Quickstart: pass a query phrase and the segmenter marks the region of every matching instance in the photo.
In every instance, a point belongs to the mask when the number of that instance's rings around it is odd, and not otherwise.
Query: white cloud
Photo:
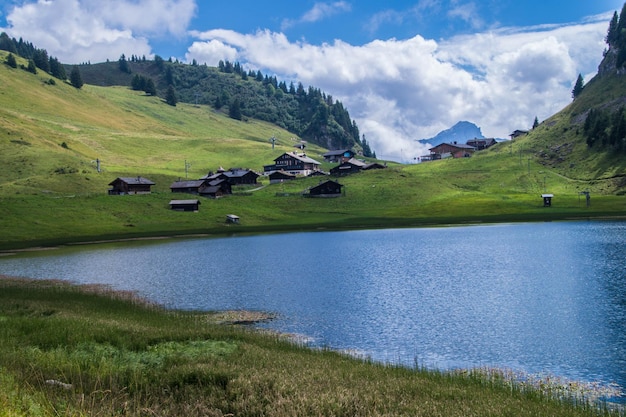
[[[331,3],[315,3],[313,8],[304,13],[298,20],[287,19],[283,20],[281,27],[283,31],[297,24],[304,23],[311,23],[319,21],[342,12],[347,12],[351,10],[351,4],[345,1],[338,1]]]
[[[486,136],[505,137],[516,128],[529,128],[536,115],[542,121],[571,102],[571,89],[578,73],[594,74],[601,59],[608,18],[604,19],[578,25],[517,29],[507,29],[459,37],[438,43],[418,36],[404,40],[378,40],[357,47],[338,40],[331,44],[313,45],[303,42],[291,42],[282,34],[265,31],[244,35],[231,31],[217,30],[195,34],[207,42],[218,42],[237,51],[236,57],[222,57],[273,73],[286,80],[299,80],[305,85],[316,86],[344,103],[377,155],[405,160],[424,153],[413,140],[431,136],[461,120],[468,120],[480,126]],[[204,59],[197,48],[187,56],[203,63]]]
[[[10,9],[6,16],[9,27],[4,29],[9,35],[17,38],[22,37],[40,48],[46,49],[50,55],[54,56],[67,63],[77,63],[90,61],[99,62],[109,59],[116,59],[122,54],[151,55],[151,48],[147,36],[158,34],[162,36],[170,35],[179,36],[185,33],[186,28],[196,9],[195,0],[113,0],[104,2],[100,0],[39,0],[35,2],[28,2]]]
[[[481,29],[484,25],[484,21],[480,17],[477,8],[476,4],[474,2],[459,4],[453,1],[452,3],[452,7],[447,13],[449,17],[455,18],[459,18],[469,24],[474,29]]]

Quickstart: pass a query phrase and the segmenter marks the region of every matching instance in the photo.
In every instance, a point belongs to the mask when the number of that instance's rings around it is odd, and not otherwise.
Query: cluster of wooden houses
[[[452,143],[442,143],[429,149],[430,154],[419,157],[422,162],[437,160],[448,158],[460,158],[472,156],[474,152],[486,149],[496,144],[497,142],[495,138],[475,138],[469,140],[464,144],[460,144],[455,141]],[[526,130],[516,130],[509,135],[512,141],[521,136],[527,135],[530,132]]]
[[[295,151],[284,153],[275,159],[273,164],[264,166],[263,172],[269,179],[271,183],[279,183],[291,180],[304,176],[341,176],[364,170],[386,168],[386,164],[372,163],[366,163],[355,158],[356,154],[350,149],[327,152],[324,156],[325,161],[339,163],[327,173],[321,170],[321,163],[303,153]],[[170,192],[189,194],[212,198],[218,198],[232,193],[232,186],[239,185],[256,185],[260,175],[253,170],[240,168],[233,168],[226,170],[220,167],[215,173],[211,172],[196,180],[178,180],[170,185]],[[119,177],[110,183],[109,195],[142,194],[148,194],[155,183],[147,178],[138,177]],[[343,186],[336,181],[328,180],[306,190],[303,195],[314,197],[331,197],[341,195]],[[170,208],[174,210],[187,211],[197,211],[201,202],[197,199],[170,200]]]
[[[468,140],[464,145],[456,142],[450,143],[442,143],[429,149],[430,153],[429,155],[420,156],[421,161],[424,162],[449,158],[460,158],[472,156],[475,151],[486,149],[496,144],[496,140],[493,138],[477,138]]]

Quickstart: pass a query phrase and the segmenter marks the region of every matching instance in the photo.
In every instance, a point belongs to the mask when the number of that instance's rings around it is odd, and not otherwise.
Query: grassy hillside
[[[236,121],[206,107],[182,104],[172,108],[157,98],[120,87],[100,87],[85,85],[80,91],[61,81],[51,84],[47,74],[32,74],[0,64],[0,80],[0,249],[117,238],[198,233],[233,233],[328,228],[417,226],[444,223],[543,220],[623,215],[626,211],[623,180],[626,169],[623,158],[594,150],[590,153],[577,133],[582,96],[565,111],[547,121],[529,135],[512,143],[503,143],[465,160],[447,160],[408,166],[390,164],[388,169],[360,173],[340,180],[345,186],[346,196],[338,199],[304,199],[299,193],[318,182],[319,177],[270,186],[265,178],[262,190],[236,189],[232,196],[216,200],[203,199],[199,213],[181,213],[168,210],[170,183],[185,176],[185,161],[191,164],[187,176],[193,180],[220,166],[249,168],[259,171],[283,152],[293,150],[293,135],[270,124],[253,120]],[[107,196],[108,183],[118,176],[144,176],[156,182],[155,193],[144,196]],[[555,194],[553,207],[545,209],[539,196],[544,190]],[[227,226],[223,220],[228,212],[242,216],[241,226]],[[306,154],[321,161],[325,150],[311,145]],[[591,190],[591,207],[587,207],[578,192]],[[274,135],[278,140],[274,150],[268,139]],[[102,172],[97,173],[95,159],[101,160]],[[0,62],[4,62],[6,54],[0,50]]]

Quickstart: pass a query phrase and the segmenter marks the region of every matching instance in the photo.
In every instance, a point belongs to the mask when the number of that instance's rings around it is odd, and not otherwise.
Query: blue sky
[[[240,62],[244,67],[275,75],[280,80],[299,82],[317,87],[344,103],[379,157],[407,162],[428,151],[414,140],[432,136],[463,119],[479,125],[485,136],[506,138],[511,131],[530,127],[535,117],[544,120],[571,102],[571,89],[578,73],[588,80],[595,74],[606,45],[603,41],[611,14],[622,9],[622,0],[525,0],[399,0],[382,2],[347,0],[313,1],[290,1],[112,0],[5,0],[0,2],[0,28],[11,36],[28,40],[66,63],[99,62],[125,55],[174,57],[184,62],[195,61],[215,66],[220,59]]]

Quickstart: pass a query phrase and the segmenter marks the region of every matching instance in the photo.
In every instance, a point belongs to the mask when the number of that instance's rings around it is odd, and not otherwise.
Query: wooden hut
[[[171,210],[188,212],[190,211],[197,212],[199,209],[200,201],[196,199],[191,199],[187,200],[170,200],[169,205]]]

